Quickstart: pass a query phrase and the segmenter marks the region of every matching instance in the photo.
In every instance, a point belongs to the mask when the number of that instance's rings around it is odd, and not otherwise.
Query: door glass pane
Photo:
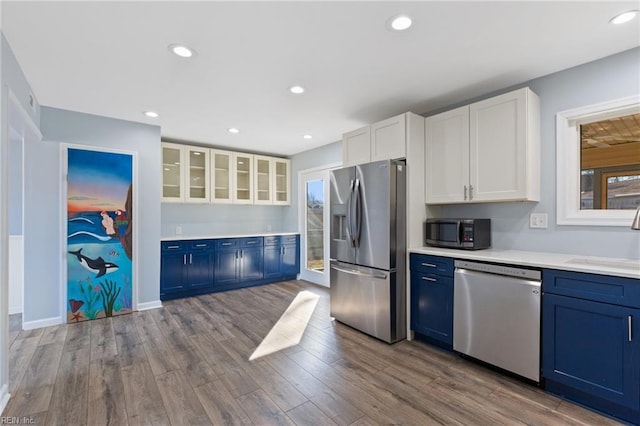
[[[287,199],[288,190],[287,185],[288,180],[287,173],[287,163],[283,162],[276,162],[276,169],[275,173],[276,181],[276,201],[283,202],[289,201]]]
[[[250,181],[251,179],[250,172],[251,168],[250,166],[251,158],[238,156],[236,159],[236,196],[238,200],[251,200],[251,185]]]
[[[215,186],[214,191],[215,199],[222,200],[227,200],[231,198],[230,189],[230,171],[231,159],[229,154],[214,153],[214,182]]]
[[[257,186],[256,190],[257,200],[262,201],[270,201],[270,161],[263,159],[257,159],[256,164],[257,182]]]
[[[190,198],[202,199],[206,199],[206,172],[205,174],[206,155],[205,151],[189,150],[189,194]]]
[[[165,147],[163,147],[163,197],[168,198],[180,198],[181,194],[180,183],[181,168],[180,159],[180,149]]]
[[[315,270],[320,272],[324,270],[324,231],[323,227],[324,219],[324,180],[313,180],[306,183],[306,244],[307,250],[306,263],[306,269]]]

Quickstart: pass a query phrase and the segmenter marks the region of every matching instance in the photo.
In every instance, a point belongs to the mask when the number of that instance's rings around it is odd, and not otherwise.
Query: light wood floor
[[[163,425],[247,424],[348,425],[393,424],[420,425],[443,424],[482,425],[534,425],[617,424],[611,420],[546,394],[537,388],[497,373],[460,357],[417,342],[405,341],[389,346],[329,319],[329,291],[300,281],[277,284],[166,302],[164,308],[107,319],[20,332],[19,316],[11,318],[10,389],[12,396],[3,416],[27,416],[45,425]],[[300,344],[253,361],[247,360],[301,289],[321,296]]]

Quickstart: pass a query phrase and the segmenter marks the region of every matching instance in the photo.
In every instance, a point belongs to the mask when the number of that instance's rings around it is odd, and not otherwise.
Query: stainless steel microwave
[[[427,219],[425,226],[425,241],[426,245],[431,246],[472,250],[485,249],[491,247],[491,224],[490,219]]]

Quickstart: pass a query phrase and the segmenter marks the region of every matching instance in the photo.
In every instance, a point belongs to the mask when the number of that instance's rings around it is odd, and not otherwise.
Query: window
[[[640,96],[631,97],[563,112],[557,113],[557,223],[561,225],[582,225],[629,226],[635,209],[640,205]]]

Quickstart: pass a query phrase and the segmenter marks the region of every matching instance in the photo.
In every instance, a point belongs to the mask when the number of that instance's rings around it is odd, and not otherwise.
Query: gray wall
[[[283,221],[292,230],[298,231],[298,197],[299,191],[298,184],[299,172],[305,170],[321,167],[331,164],[342,163],[342,142],[339,141],[297,154],[292,157],[292,204],[285,209]]]
[[[570,226],[556,226],[556,141],[555,116],[557,112],[624,97],[640,93],[640,48],[635,48],[603,59],[551,74],[499,92],[505,92],[518,87],[528,86],[540,97],[541,117],[541,199],[539,203],[505,203],[444,206],[441,211],[442,217],[487,217],[492,219],[494,248],[552,252],[611,257],[640,258],[640,232],[618,227]],[[549,218],[549,229],[530,229],[528,225],[529,214],[534,212],[547,213]],[[482,98],[476,98],[452,106],[462,105]],[[498,94],[493,92],[484,98]]]
[[[161,172],[160,127],[53,108],[43,107],[41,119],[42,143],[25,145],[25,159],[28,165],[25,171],[25,214],[24,218],[25,278],[24,321],[36,321],[60,316],[60,290],[58,284],[64,257],[61,251],[62,238],[60,228],[62,220],[60,190],[63,182],[60,169],[61,143],[66,143],[137,152],[137,178],[138,210],[136,214],[136,225],[138,229],[137,263],[138,277],[138,303],[159,301],[159,288],[160,192]]]
[[[8,209],[9,235],[22,235],[22,203],[23,199],[22,188],[22,138],[10,131],[9,133],[8,178]]]
[[[0,42],[0,46],[2,57],[2,81],[10,90],[10,91],[37,126],[39,126],[40,120],[40,106],[32,92],[31,88],[8,42],[3,33]],[[29,102],[30,95],[33,95],[34,105],[32,108]]]

